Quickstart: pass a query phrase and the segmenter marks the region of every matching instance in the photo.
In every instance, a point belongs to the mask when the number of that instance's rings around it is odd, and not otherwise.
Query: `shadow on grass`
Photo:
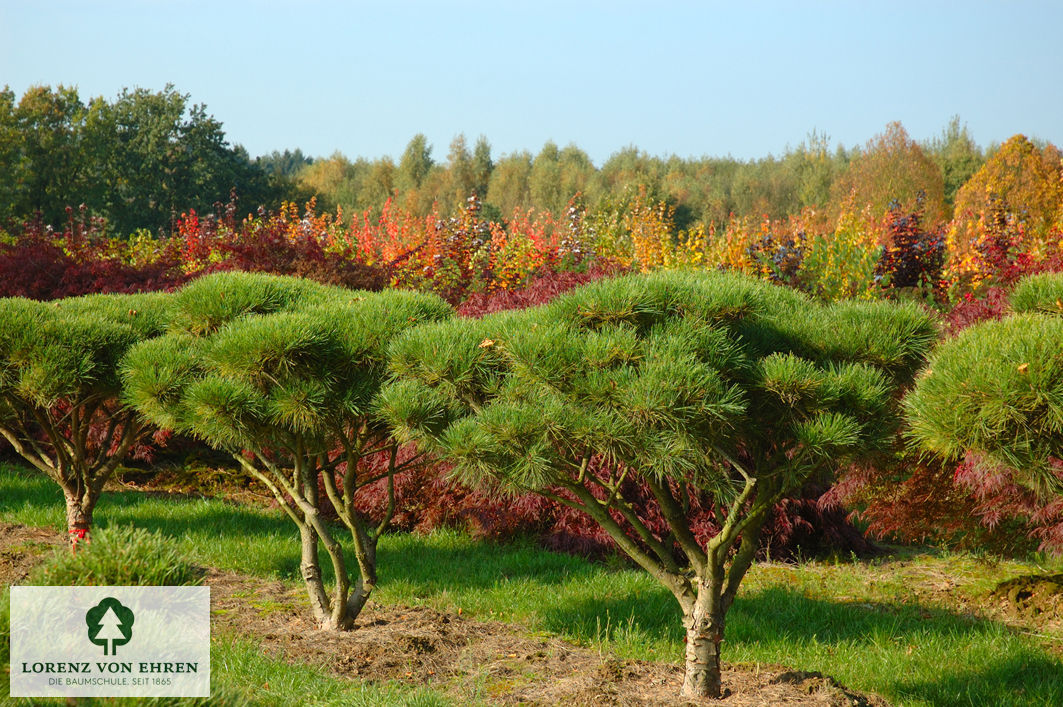
[[[378,558],[382,581],[386,583],[392,581],[409,584],[419,593],[431,594],[449,589],[484,589],[526,580],[541,584],[555,584],[589,578],[608,570],[580,558],[545,551],[528,539],[504,543],[474,540],[460,533],[442,531],[426,536],[415,534],[387,534],[381,541]]]
[[[1063,704],[1063,665],[1030,643],[1020,640],[998,624],[915,604],[849,603],[810,598],[799,592],[777,586],[740,596],[729,616],[724,656],[754,652],[759,658],[830,673],[848,660],[858,674],[866,669],[859,661],[875,661],[874,676],[858,688],[877,691],[896,701],[920,700],[935,704]],[[389,535],[382,540],[379,556],[382,588],[391,582],[408,584],[416,595],[428,596],[450,590],[500,591],[540,592],[543,598],[536,607],[544,629],[578,640],[624,641],[633,639],[676,647],[675,661],[680,657],[682,633],[679,609],[667,591],[648,583],[637,595],[623,589],[632,585],[619,582],[598,598],[573,598],[572,593],[554,587],[592,582],[596,591],[608,569],[574,557],[544,552],[529,542],[502,545],[475,541],[457,533],[438,533],[431,536]],[[228,543],[233,553],[268,552],[254,566],[296,579],[299,549],[291,523],[283,516],[216,501],[120,492],[105,494],[98,511],[100,523],[137,525],[200,546]],[[52,482],[28,471],[0,470],[0,513],[7,517],[52,518],[51,524],[62,527],[62,497]]]
[[[990,665],[971,669],[956,669],[944,672],[934,680],[915,680],[899,676],[896,685],[897,694],[908,699],[921,699],[933,704],[948,705],[968,704],[973,705],[1063,705],[1063,666],[1045,657],[1016,656],[1002,659]]]
[[[94,522],[98,528],[114,525],[131,525],[208,548],[225,543],[232,546],[231,554],[239,555],[241,544],[247,546],[246,552],[272,544],[278,538],[292,538],[291,552],[269,552],[256,556],[256,568],[282,576],[298,576],[299,550],[295,527],[283,516],[214,499],[210,500],[184,496],[132,491],[107,491],[102,494],[94,514]],[[0,514],[14,521],[48,525],[61,531],[65,529],[64,501],[58,486],[41,474],[4,465],[0,470]]]
[[[838,666],[838,656],[850,656],[858,674],[862,671],[861,658],[876,661],[874,685],[865,684],[857,689],[877,691],[894,701],[922,700],[932,704],[1038,705],[1063,704],[1063,664],[995,622],[971,618],[948,611],[914,604],[850,603],[814,599],[782,587],[774,587],[739,597],[728,616],[724,660],[735,653],[754,650],[760,660],[783,663],[793,667],[831,672],[831,661]],[[670,642],[677,646],[673,660],[681,659],[682,626],[680,610],[670,595],[663,595],[650,606],[645,598],[622,597],[543,608],[545,629],[583,640],[623,641],[625,632],[649,641]]]
[[[197,546],[198,561],[209,561],[210,554],[225,544],[232,555],[255,555],[252,564],[256,573],[263,571],[298,580],[300,551],[296,527],[279,511],[269,512],[220,500],[134,491],[104,492],[95,511],[96,526],[131,525],[160,533]],[[406,582],[417,595],[429,595],[449,589],[484,589],[508,580],[533,580],[540,583],[556,583],[597,574],[603,570],[575,557],[542,551],[529,541],[503,544],[475,541],[462,534],[441,532],[430,536],[390,533],[382,538],[377,556],[381,583]],[[0,514],[17,522],[49,525],[64,530],[63,498],[58,486],[41,474],[18,467],[0,466]],[[350,551],[350,535],[346,527],[334,526],[336,537]],[[323,548],[320,563],[326,582],[332,579],[331,564]],[[238,556],[232,564],[242,565]]]

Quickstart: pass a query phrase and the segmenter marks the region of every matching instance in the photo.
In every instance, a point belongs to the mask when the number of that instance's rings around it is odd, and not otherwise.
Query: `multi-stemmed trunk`
[[[265,471],[241,454],[234,455],[244,468],[267,486],[299,530],[301,543],[300,573],[305,583],[315,621],[321,630],[341,631],[350,630],[377,585],[376,558],[378,540],[394,513],[394,476],[398,469],[396,464],[397,444],[388,445],[390,455],[387,472],[375,478],[357,480],[357,462],[362,456],[362,446],[348,446],[347,467],[342,486],[337,488],[333,463],[322,469],[321,457],[312,455],[294,458],[294,468],[287,473],[271,462],[266,454],[254,452]],[[363,485],[384,478],[388,480],[388,505],[380,524],[371,528],[368,521],[354,509],[354,492]],[[319,478],[340,520],[350,530],[358,572],[352,581],[343,547],[336,537],[335,528],[323,516],[321,510],[322,500],[318,485]],[[325,584],[320,564],[319,549],[324,546],[333,570],[334,582],[330,593]],[[302,442],[296,439],[295,448],[302,448]]]
[[[16,419],[8,426],[0,426],[0,433],[24,459],[59,485],[64,493],[68,534],[72,549],[76,551],[78,544],[88,540],[93,523],[93,513],[105,485],[134,444],[147,431],[147,426],[138,420],[134,413],[97,402],[91,403],[74,401],[66,423],[62,424],[54,419],[51,410],[36,410],[33,418],[35,425]],[[96,424],[103,433],[100,442],[93,448],[88,443]]]
[[[539,492],[557,502],[586,512],[602,527],[624,552],[673,593],[682,610],[686,636],[684,681],[681,694],[685,697],[722,697],[720,649],[724,634],[726,615],[736,596],[741,582],[753,562],[761,531],[773,505],[782,497],[786,488],[762,482],[744,471],[742,489],[730,504],[720,530],[703,548],[690,530],[684,489],[648,475],[643,476],[670,530],[669,542],[664,541],[650,530],[624,497],[622,485],[625,476],[622,471],[612,480],[598,478],[587,472],[590,456],[583,458],[578,477],[562,485],[572,496],[545,490]],[[609,495],[603,502],[592,491],[592,483]],[[673,551],[677,546],[687,563],[678,562]],[[626,526],[613,514],[619,514]]]
[[[352,584],[342,547],[329,528],[318,518],[309,520],[300,529],[302,553],[301,562],[301,573],[306,585],[315,619],[319,627],[324,630],[343,631],[353,628],[355,620],[365,606],[376,585],[376,557],[377,537],[366,532],[360,533],[363,537],[355,542],[355,555],[358,566],[358,573]],[[321,571],[318,550],[320,544],[324,544],[331,561],[335,579],[331,595],[327,592]]]

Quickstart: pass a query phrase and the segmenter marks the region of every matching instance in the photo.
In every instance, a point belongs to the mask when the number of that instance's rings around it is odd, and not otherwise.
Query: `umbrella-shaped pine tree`
[[[243,468],[268,487],[301,534],[301,571],[318,625],[331,630],[349,629],[376,585],[376,545],[394,510],[393,477],[417,459],[399,460],[399,448],[375,412],[376,395],[386,375],[385,350],[393,336],[421,322],[451,317],[452,309],[437,297],[401,291],[378,293],[356,292],[315,286],[267,314],[258,314],[263,292],[274,292],[277,278],[241,275],[198,285],[203,291],[179,293],[183,314],[175,317],[185,328],[133,348],[122,364],[128,401],[158,426],[195,436],[220,449],[230,451]],[[354,508],[354,495],[363,485],[387,478],[390,502],[375,526]],[[322,510],[326,497],[351,535],[357,571],[352,584],[347,555]],[[318,557],[323,544],[336,577],[330,593],[326,588]],[[373,467],[364,461],[383,454],[387,462]]]
[[[719,650],[727,612],[754,557],[759,532],[772,506],[815,474],[827,474],[886,443],[897,420],[894,403],[899,387],[913,374],[936,336],[932,319],[916,307],[879,303],[821,305],[795,292],[737,275],[661,273],[602,281],[570,293],[542,309],[420,326],[393,344],[389,365],[398,379],[381,393],[381,409],[400,437],[413,439],[453,461],[462,481],[508,490],[539,493],[591,515],[627,554],[673,593],[681,608],[687,637],[684,696],[720,696]],[[657,536],[628,500],[632,479],[646,483],[670,532]],[[721,528],[716,535],[700,543],[688,522],[687,509],[694,497],[715,505]]]
[[[1046,274],[1028,278],[1019,283],[1010,299],[1014,313],[1004,319],[972,326],[936,349],[912,392],[905,399],[905,411],[910,424],[910,435],[923,447],[952,460],[972,453],[986,463],[1008,469],[1015,480],[1046,496],[1063,494],[1063,274]]]
[[[137,295],[93,295],[45,303],[19,298],[0,299],[0,433],[26,461],[60,485],[65,497],[68,530],[73,544],[87,536],[103,486],[133,447],[152,430],[120,397],[119,360],[131,346],[161,333],[168,322],[168,296],[163,294]]]

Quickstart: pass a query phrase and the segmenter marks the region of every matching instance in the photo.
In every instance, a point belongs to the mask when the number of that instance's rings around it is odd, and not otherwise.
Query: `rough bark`
[[[91,487],[81,487],[64,485],[63,490],[66,503],[66,513],[68,532],[72,550],[76,551],[79,542],[87,541],[93,520],[93,513],[99,494],[94,492]]]
[[[720,651],[724,630],[724,613],[722,608],[720,583],[699,581],[696,598],[691,610],[684,615],[684,622],[686,629],[685,672],[681,695],[685,697],[706,697],[719,698],[721,694],[721,672]]]
[[[358,523],[354,532],[355,544],[355,552],[359,573],[347,604],[347,612],[352,622],[356,618],[367,602],[377,583],[376,562],[377,536],[369,533]]]

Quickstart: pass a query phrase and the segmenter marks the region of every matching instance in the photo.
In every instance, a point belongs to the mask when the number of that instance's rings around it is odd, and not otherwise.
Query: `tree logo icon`
[[[116,646],[124,645],[131,640],[134,621],[134,612],[122,604],[116,599],[112,597],[107,597],[86,613],[85,619],[88,626],[88,637],[91,643],[104,647],[104,655],[115,655]]]

